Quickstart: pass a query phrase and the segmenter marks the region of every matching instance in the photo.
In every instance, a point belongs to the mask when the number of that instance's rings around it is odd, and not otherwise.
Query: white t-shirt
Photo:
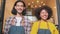
[[[16,17],[17,22],[16,25],[16,26],[20,26],[20,23],[22,19],[22,17]]]

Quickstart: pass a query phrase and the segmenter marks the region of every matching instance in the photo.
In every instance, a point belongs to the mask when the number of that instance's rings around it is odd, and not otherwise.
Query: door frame
[[[56,0],[57,9],[58,19],[58,24],[59,34],[60,34],[60,0]]]

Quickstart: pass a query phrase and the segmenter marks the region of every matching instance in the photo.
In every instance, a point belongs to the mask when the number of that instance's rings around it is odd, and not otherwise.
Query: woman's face
[[[15,8],[17,11],[17,13],[21,14],[22,12],[25,8],[22,2],[18,2],[15,7]]]
[[[46,20],[47,20],[48,16],[48,12],[44,9],[40,12],[40,15],[41,19]]]

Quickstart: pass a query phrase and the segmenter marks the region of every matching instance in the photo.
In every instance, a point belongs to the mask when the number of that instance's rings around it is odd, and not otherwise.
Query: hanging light
[[[37,4],[38,3],[40,2],[37,0]]]
[[[44,2],[43,5],[46,5]]]
[[[42,0],[41,5],[43,2]]]
[[[35,8],[37,8],[37,5],[35,5]]]
[[[56,6],[53,7],[56,8]]]
[[[34,3],[33,0],[32,3]]]
[[[41,7],[41,5],[38,6]]]
[[[30,5],[30,3],[27,4]]]

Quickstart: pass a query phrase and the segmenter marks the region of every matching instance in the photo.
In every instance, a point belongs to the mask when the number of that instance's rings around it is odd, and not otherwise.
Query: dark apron
[[[50,30],[48,29],[38,29],[38,30],[37,34],[51,34]]]
[[[8,34],[25,34],[25,30],[23,26],[11,26],[9,30]]]

